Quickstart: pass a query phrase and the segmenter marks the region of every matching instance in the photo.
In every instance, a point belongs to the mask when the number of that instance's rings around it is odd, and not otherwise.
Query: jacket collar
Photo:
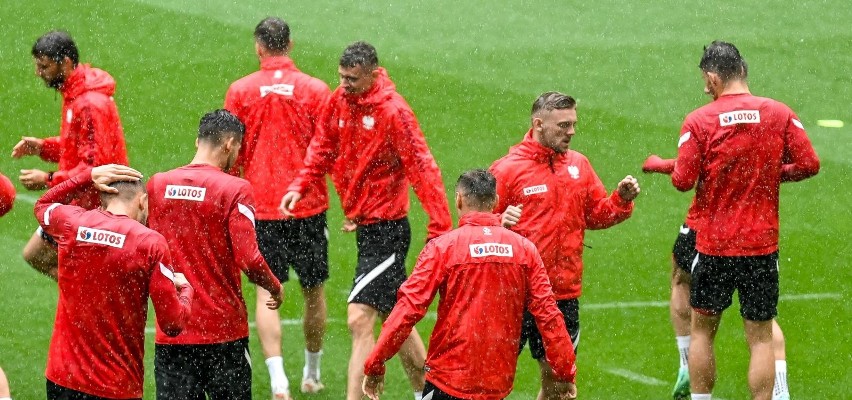
[[[92,68],[89,64],[84,64],[80,63],[66,80],[60,89],[63,97],[67,102],[87,92],[92,91],[100,92],[108,96],[113,96],[115,89],[115,81],[109,74],[102,70],[96,68]]]
[[[337,89],[342,91],[344,98],[351,103],[362,106],[371,105],[376,105],[381,103],[392,96],[396,91],[395,85],[389,76],[385,68],[378,66],[378,76],[369,90],[363,93],[354,95],[347,94],[342,88]]]
[[[273,56],[262,58],[260,62],[260,66],[262,70],[298,70],[295,65],[292,59],[287,56]]]
[[[522,142],[512,148],[511,152],[540,163],[544,163],[551,164],[556,161],[567,156],[567,153],[559,153],[549,148],[544,146],[534,139],[532,133],[532,128],[526,134]]]
[[[500,217],[496,214],[484,212],[469,212],[460,217],[459,222],[459,227],[468,225],[477,226],[500,226]]]

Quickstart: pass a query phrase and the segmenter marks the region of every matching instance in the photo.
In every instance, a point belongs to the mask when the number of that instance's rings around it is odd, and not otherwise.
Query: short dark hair
[[[699,64],[699,68],[705,72],[712,72],[718,74],[723,81],[727,81],[731,79],[745,79],[747,76],[747,64],[736,47],[732,44],[727,42],[717,40],[712,42],[709,46],[705,46],[703,55]]]
[[[229,136],[234,136],[237,141],[241,141],[245,131],[245,126],[238,117],[226,110],[222,109],[218,109],[207,113],[202,117],[199,124],[198,139],[204,141],[211,143],[218,144],[222,142]]]
[[[62,31],[50,31],[37,39],[32,48],[32,56],[37,58],[44,56],[59,64],[67,57],[72,61],[75,67],[79,61],[79,53],[76,45],[69,33]]]
[[[132,200],[140,193],[146,193],[146,187],[142,180],[137,180],[135,181],[120,181],[111,183],[109,186],[118,190],[118,193],[113,193],[99,192],[101,204],[104,207],[108,206],[111,202],[116,201],[128,202]]]
[[[457,192],[466,200],[469,207],[483,211],[491,211],[497,199],[496,186],[496,179],[488,170],[482,169],[473,169],[462,173],[457,182],[456,187]]]
[[[534,115],[542,110],[551,111],[557,109],[572,109],[576,107],[576,100],[571,96],[558,92],[552,91],[550,92],[546,92],[540,95],[535,101],[532,106],[531,115]]]
[[[278,53],[282,53],[286,51],[289,45],[290,39],[290,27],[285,21],[277,17],[267,17],[261,21],[256,27],[254,33],[254,38],[261,46],[270,51]]]
[[[346,47],[340,59],[339,65],[346,68],[352,68],[358,65],[360,65],[367,69],[372,70],[378,66],[379,62],[375,47],[368,43],[363,41],[358,41]]]

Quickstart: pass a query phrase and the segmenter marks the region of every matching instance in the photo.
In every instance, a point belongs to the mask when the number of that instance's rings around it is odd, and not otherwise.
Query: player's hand
[[[299,192],[293,191],[288,191],[283,197],[279,206],[279,210],[283,215],[291,218],[295,216],[292,211],[295,207],[296,203],[301,200],[302,196]]]
[[[271,310],[276,310],[280,307],[283,302],[283,289],[276,293],[270,293],[270,299],[266,301],[266,306]]]
[[[646,173],[652,173],[671,174],[673,170],[674,166],[674,160],[670,159],[663,159],[656,155],[650,155],[645,161],[642,166],[642,171]]]
[[[367,375],[362,382],[362,390],[367,397],[372,400],[378,400],[383,391],[384,381],[384,375],[379,375],[373,376]]]
[[[509,205],[501,216],[501,223],[504,228],[510,228],[514,226],[519,222],[522,212],[523,204],[516,206]]]
[[[108,193],[119,193],[116,188],[109,187],[110,184],[122,181],[139,181],[143,176],[140,172],[130,167],[116,164],[109,164],[93,168],[91,172],[91,177],[97,190]]]
[[[24,156],[39,155],[43,146],[44,140],[39,138],[31,137],[23,137],[13,148],[11,155],[15,158],[20,158]]]
[[[342,232],[350,233],[356,231],[358,225],[354,222],[348,219],[344,219],[341,229]]]
[[[625,201],[629,202],[634,200],[638,196],[640,192],[640,188],[637,180],[633,176],[628,175],[618,184],[617,191],[620,197]]]
[[[577,398],[577,388],[575,384],[570,382],[562,381],[554,381],[555,390],[560,400],[572,400]]]
[[[174,284],[179,293],[181,289],[186,286],[191,286],[183,273],[174,273]]]
[[[29,190],[37,190],[46,189],[49,175],[48,172],[36,169],[26,169],[20,171],[19,179],[23,186]]]

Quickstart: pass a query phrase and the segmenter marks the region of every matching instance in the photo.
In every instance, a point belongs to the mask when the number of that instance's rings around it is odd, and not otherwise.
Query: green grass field
[[[251,31],[264,16],[277,15],[291,22],[297,66],[336,87],[337,58],[347,43],[362,39],[375,43],[381,61],[416,112],[442,172],[449,195],[458,173],[473,167],[488,167],[527,131],[530,104],[541,91],[560,90],[579,98],[580,125],[572,146],[589,157],[603,181],[611,188],[626,174],[637,175],[643,188],[632,219],[610,230],[589,233],[582,312],[583,336],[577,383],[583,399],[668,399],[677,369],[677,354],[667,309],[671,246],[692,194],[678,194],[665,176],[642,176],[639,165],[650,152],[673,157],[681,121],[689,111],[707,102],[697,66],[703,45],[720,38],[736,43],[749,63],[751,91],[783,101],[799,113],[822,160],[822,171],[814,180],[783,186],[782,205],[780,322],[786,335],[792,398],[824,399],[852,397],[852,348],[846,338],[850,330],[849,222],[850,153],[852,34],[852,9],[846,1],[750,1],[566,2],[544,1],[464,2],[447,0],[382,2],[234,1],[115,0],[64,2],[35,0],[3,2],[0,65],[3,110],[0,149],[7,155],[21,135],[50,136],[57,133],[61,98],[34,76],[29,47],[40,34],[57,27],[70,31],[79,45],[82,60],[109,71],[118,81],[118,101],[132,165],[148,175],[184,164],[191,159],[197,121],[203,112],[220,107],[230,82],[257,69]],[[13,212],[0,220],[0,362],[18,399],[44,398],[44,368],[56,302],[56,285],[28,268],[19,251],[37,226],[30,208],[38,193],[27,192],[22,192]],[[345,322],[345,303],[355,264],[354,237],[337,232],[342,218],[335,198],[330,212],[332,277],[327,286],[330,319],[323,362],[323,379],[328,389],[315,399],[340,399],[343,395],[350,342]],[[747,350],[736,305],[727,313],[717,339],[718,379],[714,395],[728,400],[749,398],[746,383]],[[301,326],[294,323],[284,325],[286,369],[297,391],[303,360]],[[512,399],[532,399],[537,389],[538,369],[526,353],[521,355]],[[391,361],[385,399],[411,399],[410,389],[398,361]],[[268,378],[257,339],[252,335],[255,397],[269,397]],[[413,243],[409,265],[420,250],[425,230],[424,213],[412,195]],[[14,179],[21,168],[48,167],[34,158],[18,160],[0,157],[0,171]],[[298,284],[290,282],[282,317],[291,321],[302,314]],[[146,398],[154,398],[151,341],[146,359]],[[845,119],[846,129],[816,127],[817,119]],[[435,321],[427,318],[416,329],[427,338]],[[246,286],[247,303],[254,305],[254,287]]]

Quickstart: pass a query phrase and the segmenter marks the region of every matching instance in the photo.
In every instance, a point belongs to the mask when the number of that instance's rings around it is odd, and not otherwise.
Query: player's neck
[[[129,205],[114,201],[106,207],[104,210],[114,215],[121,216],[126,216],[132,219],[135,219],[135,214],[131,206]]]
[[[746,93],[750,94],[747,82],[743,80],[734,80],[727,83],[722,91],[719,95],[719,97],[727,95],[743,94]]]
[[[226,158],[216,154],[214,152],[200,147],[197,152],[190,164],[196,165],[199,164],[204,164],[209,165],[215,167],[219,169],[224,169],[227,164],[227,160]]]

